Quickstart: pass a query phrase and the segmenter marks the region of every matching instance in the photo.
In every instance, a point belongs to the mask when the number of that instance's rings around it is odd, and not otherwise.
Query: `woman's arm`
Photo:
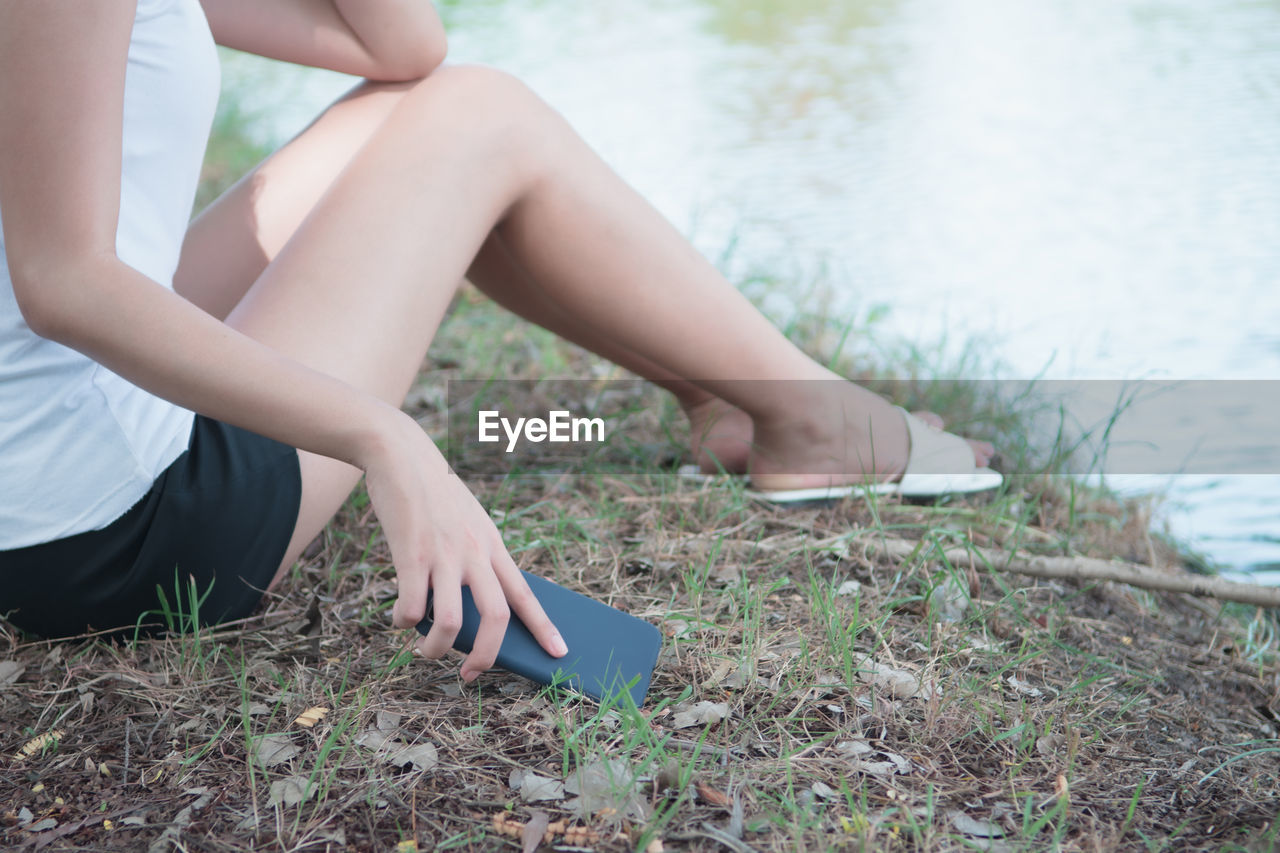
[[[376,80],[410,80],[426,76],[443,62],[448,47],[443,26],[430,0],[201,0],[217,43],[272,58],[339,71]]]
[[[34,332],[83,352],[145,388],[188,408],[276,434],[294,444],[357,464],[363,462],[363,442],[384,429],[380,407],[351,388],[310,371],[239,334],[121,262],[114,252],[119,210],[124,70],[132,22],[131,4],[44,0],[0,5],[0,116],[0,206],[14,294],[26,320]],[[335,434],[335,418],[318,418],[311,427],[304,422],[337,405],[351,405],[343,434]],[[310,386],[325,402],[312,411],[289,390],[290,380]]]
[[[519,577],[487,515],[447,466],[439,451],[411,418],[379,399],[292,360],[229,327],[120,261],[114,252],[119,206],[124,70],[132,22],[131,4],[43,0],[38,3],[0,3],[0,164],[0,206],[14,295],[32,331],[85,353],[137,385],[185,407],[363,469],[374,504],[391,548],[401,588],[393,619],[401,628],[415,624],[423,615],[428,587],[435,589],[436,620],[452,637],[461,621],[460,584],[469,584],[487,623],[463,672],[475,673],[491,665],[506,626],[507,601],[550,651],[555,631]]]

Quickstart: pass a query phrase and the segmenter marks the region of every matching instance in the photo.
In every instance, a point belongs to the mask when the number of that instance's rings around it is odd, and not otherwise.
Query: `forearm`
[[[443,25],[431,0],[332,0],[334,7],[370,56],[377,57],[389,68],[396,69],[398,77],[408,78],[424,76],[443,62],[447,48]]]
[[[426,76],[443,62],[448,47],[443,27],[431,0],[275,0],[201,0],[216,41],[225,46],[281,60],[324,68],[378,80],[409,80]]]
[[[102,257],[51,274],[25,288],[26,294],[42,287],[44,298],[24,301],[36,331],[89,356],[140,387],[184,407],[298,447],[367,469],[373,460],[388,453],[408,421],[395,407],[347,384],[298,363],[226,325],[112,257]]]

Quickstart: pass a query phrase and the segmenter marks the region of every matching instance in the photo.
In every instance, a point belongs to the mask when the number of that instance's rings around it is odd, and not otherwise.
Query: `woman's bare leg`
[[[203,211],[189,230],[176,280],[176,290],[215,316],[225,318],[300,225],[327,188],[410,88],[410,84],[363,84],[326,111],[319,119]],[[748,415],[606,338],[593,333],[555,303],[515,260],[500,236],[494,232],[487,240],[468,271],[467,278],[494,300],[520,316],[671,391],[691,423],[691,452],[704,470],[746,471],[752,427]]]
[[[551,331],[563,338],[599,355],[656,384],[672,393],[690,423],[690,449],[699,467],[708,472],[723,470],[736,473],[746,473],[752,438],[752,425],[748,415],[691,382],[687,381],[610,339],[597,334],[553,300],[513,255],[500,233],[494,231],[468,271],[468,279],[496,302],[514,313]]]
[[[906,456],[903,424],[884,400],[834,377],[794,348],[657,214],[610,172],[553,112],[508,76],[484,69],[452,68],[438,72],[405,92],[228,315],[229,323],[302,362],[396,402],[404,397],[454,289],[496,226],[522,267],[581,322],[675,376],[684,376],[750,414],[757,432],[752,467],[767,488],[790,485],[788,472],[820,470],[838,456],[843,478],[892,473]],[[303,506],[285,566],[327,521],[357,480],[357,470],[330,459],[303,454]],[[197,270],[200,260],[227,263],[226,248],[244,236],[210,222],[194,225],[179,289],[217,314],[226,266]],[[237,197],[244,215],[235,228],[257,231],[252,186]],[[255,234],[260,260],[271,256],[270,235]],[[820,393],[812,383],[773,380],[822,380],[830,393]]]

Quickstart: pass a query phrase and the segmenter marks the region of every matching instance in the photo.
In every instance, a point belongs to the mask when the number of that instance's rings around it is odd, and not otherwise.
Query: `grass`
[[[641,850],[1261,850],[1275,847],[1280,796],[1278,636],[1273,615],[1110,585],[1039,581],[941,557],[943,545],[1125,559],[1179,571],[1189,558],[1150,530],[1146,507],[1060,477],[1078,440],[1054,431],[1043,445],[1019,442],[1029,418],[1052,417],[1029,398],[1001,401],[982,384],[926,381],[932,375],[990,375],[973,350],[942,366],[934,353],[858,349],[874,337],[875,311],[853,321],[798,315],[786,330],[818,358],[912,406],[927,406],[998,441],[1007,469],[1023,472],[1003,494],[924,506],[886,499],[790,511],[754,503],[732,482],[693,486],[670,474],[686,442],[674,407],[654,390],[636,386],[613,402],[631,441],[610,445],[592,470],[505,475],[457,446],[456,466],[493,514],[519,565],[661,625],[665,646],[645,707],[600,706],[494,671],[465,686],[455,660],[423,661],[409,653],[409,635],[387,627],[395,592],[388,551],[364,494],[358,491],[257,615],[235,626],[205,627],[179,584],[163,618],[185,632],[121,643],[94,636],[55,644],[23,638],[1,623],[0,720],[0,848],[29,850],[514,850],[541,825],[558,849]],[[437,341],[408,409],[443,439],[442,381],[490,376],[502,364],[504,378],[617,377],[611,368],[508,317],[468,291]],[[912,557],[890,561],[866,546],[885,535],[920,543]],[[683,715],[702,703],[719,710],[690,725]],[[514,405],[545,409],[536,385]],[[296,721],[313,706],[328,713],[310,728]]]
[[[1138,506],[1052,478],[993,497],[924,506],[890,500],[790,511],[751,503],[732,483],[691,486],[651,464],[556,476],[493,477],[463,459],[460,469],[497,518],[521,565],[662,625],[666,644],[646,707],[602,707],[495,672],[464,686],[454,661],[417,660],[387,624],[394,589],[386,547],[362,493],[356,495],[259,615],[243,624],[115,645],[95,638],[51,645],[7,634],[1,657],[25,664],[26,673],[0,693],[6,754],[55,727],[65,734],[4,771],[2,846],[21,849],[146,849],[166,831],[187,850],[520,849],[524,827],[543,821],[560,848],[793,850],[900,849],[956,850],[1269,849],[1280,803],[1275,622],[1262,614],[1110,585],[1038,581],[941,559],[941,545],[1142,559],[1175,570],[1182,557],[1148,532]],[[479,354],[527,347],[514,322],[469,295],[435,346],[426,383],[482,371]],[[560,345],[526,369],[590,375],[600,367]],[[918,540],[920,547],[902,562],[875,557],[864,545],[879,535]],[[646,447],[683,439],[665,414],[638,443]],[[676,718],[702,701],[723,706],[726,713],[689,726]],[[624,411],[665,411],[658,392],[639,389]],[[312,729],[294,720],[313,705],[330,710]],[[546,779],[543,789],[512,784],[514,771]],[[443,429],[439,410],[414,411],[433,432]],[[263,742],[290,747],[263,761]],[[402,759],[429,743],[430,760]]]

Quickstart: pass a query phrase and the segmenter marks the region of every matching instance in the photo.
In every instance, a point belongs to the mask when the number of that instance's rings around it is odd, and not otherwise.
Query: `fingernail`
[[[460,674],[464,681],[469,683],[475,680],[477,673],[471,671],[466,669],[462,669]]]
[[[552,645],[553,653],[557,656],[562,656],[568,653],[567,645],[559,633],[553,634],[551,645]]]

